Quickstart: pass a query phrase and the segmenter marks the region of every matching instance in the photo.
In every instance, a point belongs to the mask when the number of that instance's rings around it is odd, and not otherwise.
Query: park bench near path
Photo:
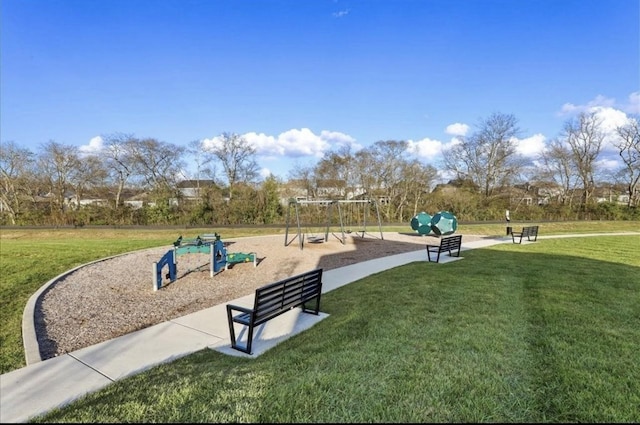
[[[431,255],[432,253],[437,254],[435,258],[435,262],[440,262],[440,254],[444,252],[448,252],[449,256],[454,256],[452,252],[457,251],[455,255],[457,257],[459,257],[461,247],[462,235],[451,236],[442,238],[439,245],[427,244],[426,248],[428,256],[428,261],[432,263]]]
[[[320,268],[281,280],[256,289],[253,309],[227,303],[227,313],[231,343],[231,347],[251,355],[253,335],[256,327],[296,307],[302,307],[303,312],[318,315],[322,288],[322,275],[323,269]],[[243,325],[247,328],[247,339],[245,347],[238,345],[234,326],[234,322]],[[314,309],[308,309],[306,305],[309,301],[314,304]],[[241,313],[234,316],[234,311],[238,311]]]
[[[537,240],[539,225],[533,226],[527,226],[523,227],[521,232],[511,232],[512,238],[513,243],[521,244],[524,237],[526,237],[528,242],[533,242]]]

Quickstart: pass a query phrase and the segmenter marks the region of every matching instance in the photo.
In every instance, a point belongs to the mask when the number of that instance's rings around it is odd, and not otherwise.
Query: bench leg
[[[233,327],[233,323],[230,324],[231,346],[232,348],[237,350],[251,355],[252,342],[253,332],[253,326],[247,325],[242,326],[247,326],[248,330],[248,335],[247,342],[245,347],[238,345]]]
[[[303,312],[312,314],[317,315],[319,314],[320,304],[320,295],[318,295],[315,299],[315,307],[314,309],[310,309],[306,307],[306,302],[301,305]]]
[[[231,310],[227,307],[227,312],[229,329],[231,345],[232,348],[237,349],[238,349],[238,347],[236,343],[236,338],[233,319]]]
[[[248,335],[247,339],[246,350],[242,350],[251,355],[252,353],[251,348],[252,350],[252,345],[253,331],[254,329],[252,325],[249,325],[248,328]]]
[[[238,345],[237,342],[234,326],[233,316],[230,309],[228,307],[227,312],[228,319],[230,338],[232,348],[246,353],[251,355],[251,345],[253,333],[253,327],[249,325],[248,337],[248,341],[246,347],[244,348]]]

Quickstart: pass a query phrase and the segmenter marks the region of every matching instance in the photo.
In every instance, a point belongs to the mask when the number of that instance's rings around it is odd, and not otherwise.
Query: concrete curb
[[[35,326],[35,317],[36,307],[42,296],[51,287],[68,275],[86,266],[130,254],[137,251],[133,251],[104,258],[80,265],[61,274],[50,280],[38,289],[28,300],[23,311],[22,326],[22,334],[26,365],[28,366],[42,361]],[[152,250],[157,248],[148,248]]]

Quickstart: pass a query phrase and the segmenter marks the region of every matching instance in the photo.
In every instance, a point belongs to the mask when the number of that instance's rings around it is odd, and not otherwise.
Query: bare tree
[[[410,215],[414,216],[423,209],[419,206],[424,200],[423,196],[431,191],[431,187],[434,185],[438,175],[436,168],[430,165],[426,165],[417,160],[413,160],[406,163],[403,169],[403,177],[402,181],[403,187],[402,193],[405,194],[407,206],[411,208]],[[403,208],[401,207],[399,214],[400,221],[405,221],[403,213]],[[403,198],[402,206],[405,203]]]
[[[103,186],[108,175],[108,171],[103,161],[96,155],[84,155],[79,157],[80,160],[76,169],[69,175],[69,181],[73,189],[76,202],[76,207],[80,207],[80,202],[84,197],[85,192],[89,189]]]
[[[562,136],[569,147],[571,151],[571,158],[576,171],[582,184],[583,193],[582,200],[585,209],[595,188],[594,183],[594,175],[596,171],[596,161],[600,153],[605,136],[601,128],[601,121],[597,116],[595,112],[589,113],[581,113],[577,117],[566,122],[563,129]]]
[[[310,165],[304,165],[296,162],[289,170],[288,173],[289,184],[293,181],[296,188],[301,188],[306,191],[306,196],[309,198],[315,198],[317,194],[315,186],[315,174],[314,167]]]
[[[519,168],[523,165],[523,161],[517,153],[516,148],[516,138],[520,132],[515,116],[509,114],[495,113],[481,121],[477,131],[447,152],[444,159],[445,168],[453,173],[461,180],[470,180],[478,186],[485,197],[491,196],[497,188],[510,184],[512,179],[518,174]]]
[[[640,201],[639,185],[640,179],[640,126],[637,119],[632,119],[625,125],[621,126],[616,129],[616,133],[619,139],[614,143],[618,150],[624,165],[622,170],[622,174],[625,178],[625,184],[629,195],[627,206],[637,206]]]
[[[225,132],[217,138],[214,144],[208,151],[213,157],[212,159],[217,159],[223,167],[224,172],[229,188],[229,199],[232,199],[233,191],[237,183],[252,183],[258,176],[258,165],[255,159],[256,149],[245,139],[239,135]]]
[[[34,163],[34,154],[29,150],[21,147],[12,141],[4,142],[0,145],[0,210],[7,213],[12,224],[16,225],[16,218],[25,208],[26,199],[32,185],[33,178],[32,167]]]
[[[401,192],[402,182],[404,178],[404,171],[408,160],[407,147],[407,141],[386,140],[388,141],[379,141],[368,147],[357,152],[355,156],[357,164],[356,168],[357,178],[369,198],[384,198],[381,214],[388,220],[397,219],[398,205],[402,196]]]
[[[377,179],[375,171],[376,165],[374,154],[371,149],[367,148],[360,150],[354,154],[354,160],[353,177],[355,182],[356,190],[353,192],[357,195],[364,193],[370,194],[374,188],[377,188]]]
[[[339,197],[343,199],[347,197],[348,192],[353,192],[354,188],[353,173],[353,157],[350,146],[344,146],[336,150],[329,151],[325,153],[323,158],[318,162],[314,170],[315,175],[317,180],[326,180],[332,182],[332,187],[338,188],[340,191]]]
[[[50,141],[42,145],[38,159],[38,167],[40,172],[47,182],[51,201],[51,211],[54,219],[62,220],[69,200],[72,196],[71,190],[73,189],[72,183],[76,172],[81,166],[81,162],[78,148],[74,146],[60,143],[54,141]]]
[[[106,145],[103,154],[106,165],[117,187],[115,201],[115,208],[118,209],[121,204],[122,193],[128,182],[136,173],[135,146],[139,141],[131,134],[115,133],[102,137]]]
[[[546,151],[539,156],[542,164],[540,176],[543,181],[552,181],[562,189],[559,195],[559,200],[561,204],[571,204],[572,196],[575,190],[578,177],[572,157],[571,149],[556,138],[551,140]]]
[[[184,164],[183,159],[185,148],[169,143],[159,141],[153,138],[145,138],[147,139],[137,140],[130,144],[132,157],[135,162],[135,168],[139,171],[146,186],[159,193],[165,194],[175,192],[175,187],[176,181],[181,172]]]

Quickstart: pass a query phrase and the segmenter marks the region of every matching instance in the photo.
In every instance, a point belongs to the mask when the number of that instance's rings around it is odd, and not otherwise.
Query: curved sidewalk
[[[254,358],[286,339],[314,325],[328,316],[325,312],[317,316],[301,314],[300,309],[295,309],[260,326],[254,337],[252,356],[230,348],[229,332],[226,313],[226,303],[178,318],[54,358],[38,362],[0,376],[0,423],[25,422],[54,408],[63,406],[87,394],[98,390],[120,379],[137,374],[154,366],[174,360],[205,348],[215,349],[226,354]],[[330,291],[375,273],[416,261],[428,261],[424,249],[367,261],[336,269],[325,271],[323,275],[323,294]],[[461,251],[504,243],[511,243],[511,237],[486,239],[462,244]],[[253,294],[227,302],[251,307],[253,303]],[[439,263],[454,261],[461,258],[442,256]],[[247,337],[241,331],[238,337],[241,343]],[[590,236],[584,234],[558,237]],[[34,343],[25,341],[25,346]]]

